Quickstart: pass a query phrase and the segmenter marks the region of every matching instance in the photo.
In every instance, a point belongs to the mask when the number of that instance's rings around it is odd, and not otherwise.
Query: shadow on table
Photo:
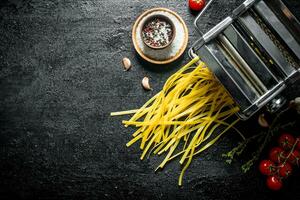
[[[140,65],[144,68],[152,72],[168,72],[173,70],[178,69],[184,65],[186,64],[183,62],[185,57],[185,53],[182,54],[178,59],[171,63],[167,64],[154,64],[149,62],[145,60],[137,53],[135,53],[135,55]]]

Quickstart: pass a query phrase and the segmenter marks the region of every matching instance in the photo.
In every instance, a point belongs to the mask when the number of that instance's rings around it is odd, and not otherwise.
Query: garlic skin
[[[258,118],[258,122],[260,126],[265,128],[269,127],[269,124],[265,118],[265,115],[264,114],[260,114]]]
[[[125,56],[122,60],[123,68],[124,66],[124,71],[127,71],[131,69],[132,65],[130,59],[126,57]]]
[[[152,90],[152,89],[149,83],[149,78],[148,77],[144,77],[142,80],[142,85],[145,90]]]

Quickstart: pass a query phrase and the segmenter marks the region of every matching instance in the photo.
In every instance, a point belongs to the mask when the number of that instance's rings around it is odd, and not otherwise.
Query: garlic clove
[[[300,97],[297,97],[294,99],[295,103],[300,105]]]
[[[152,90],[152,88],[150,86],[149,82],[149,78],[148,77],[144,77],[142,80],[142,85],[145,90]]]
[[[296,97],[294,100],[295,108],[298,114],[300,114],[300,97]]]
[[[122,60],[123,68],[124,66],[124,71],[126,71],[130,70],[130,69],[132,66],[130,59],[126,57],[125,56]]]
[[[265,118],[265,115],[264,114],[260,114],[258,118],[258,122],[260,126],[265,128],[269,127],[269,124]]]

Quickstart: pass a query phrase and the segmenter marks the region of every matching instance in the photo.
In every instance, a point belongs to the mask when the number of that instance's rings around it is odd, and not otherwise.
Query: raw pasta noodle
[[[224,133],[238,122],[238,117],[234,120],[231,119],[239,110],[222,85],[218,82],[210,71],[200,59],[196,57],[167,80],[162,90],[145,103],[140,109],[111,113],[112,116],[117,115],[122,115],[133,114],[132,118],[121,122],[126,126],[134,126],[138,129],[133,133],[133,139],[127,143],[128,147],[139,141],[142,152],[140,159],[144,159],[148,152],[156,155],[167,154],[157,169],[161,169],[170,161],[177,157],[180,157],[180,163],[183,167],[180,175],[178,184],[182,185],[183,176],[190,164],[194,156],[202,152],[214,144]]]

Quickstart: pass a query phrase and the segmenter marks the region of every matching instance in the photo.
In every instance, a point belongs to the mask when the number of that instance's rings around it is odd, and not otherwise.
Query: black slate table
[[[0,199],[250,199],[300,199],[299,174],[295,174],[281,192],[276,193],[268,191],[265,186],[263,177],[259,175],[256,168],[245,174],[240,171],[241,161],[237,160],[231,165],[226,164],[221,155],[234,146],[240,139],[234,134],[228,134],[218,144],[195,159],[185,176],[183,188],[177,186],[180,169],[178,161],[172,162],[161,172],[153,173],[161,158],[154,157],[143,161],[139,160],[140,151],[137,145],[127,149],[125,145],[134,129],[125,129],[121,124],[122,117],[109,117],[110,112],[137,108],[159,91],[167,78],[189,60],[186,52],[176,63],[162,67],[147,64],[136,55],[130,38],[132,25],[138,15],[147,9],[155,7],[165,7],[176,11],[187,23],[190,38],[189,45],[196,39],[197,35],[192,25],[195,15],[188,10],[186,0],[90,0],[66,1],[54,0],[45,1],[35,0],[1,0],[0,5],[0,161]],[[240,130],[250,134],[259,130],[255,118],[240,124]],[[154,90],[145,92],[139,83],[144,76],[149,76]],[[121,63],[122,57],[128,57],[134,62],[131,72],[124,72]],[[287,90],[291,97],[300,96],[299,82]],[[232,6],[238,2],[223,0],[224,5]],[[297,0],[290,0],[296,10],[300,10]],[[211,23],[214,19],[207,19],[203,24]]]

